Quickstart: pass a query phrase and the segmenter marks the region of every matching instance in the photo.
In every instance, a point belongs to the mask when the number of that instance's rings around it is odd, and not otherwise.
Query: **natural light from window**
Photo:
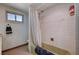
[[[23,19],[23,17],[24,16],[16,13],[7,12],[7,16],[6,14],[7,18],[7,20],[19,22],[23,22],[24,17]]]

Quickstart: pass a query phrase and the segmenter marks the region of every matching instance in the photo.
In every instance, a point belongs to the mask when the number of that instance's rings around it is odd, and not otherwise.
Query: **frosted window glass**
[[[22,20],[23,17],[20,15],[16,15],[16,21],[22,22],[23,18]]]
[[[9,13],[7,13],[7,17],[9,21],[10,20],[15,21],[15,14]]]

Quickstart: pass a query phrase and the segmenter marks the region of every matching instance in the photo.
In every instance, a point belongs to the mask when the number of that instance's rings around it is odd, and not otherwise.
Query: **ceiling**
[[[12,7],[20,10],[24,12],[28,12],[28,9],[31,3],[4,3],[4,5]]]
[[[24,12],[28,12],[29,6],[31,5],[35,7],[37,10],[38,8],[38,11],[44,10],[50,6],[53,5],[54,7],[55,3],[4,3],[4,5],[12,7],[20,10]]]
[[[56,3],[40,3],[38,4],[37,2],[36,4],[32,4],[32,6],[34,6],[38,11],[39,12],[43,11],[47,9],[56,5]]]

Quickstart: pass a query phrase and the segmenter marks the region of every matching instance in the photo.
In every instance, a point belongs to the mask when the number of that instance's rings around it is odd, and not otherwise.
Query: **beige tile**
[[[31,55],[28,51],[28,46],[24,45],[26,46],[19,47],[8,51],[1,53],[4,55]]]

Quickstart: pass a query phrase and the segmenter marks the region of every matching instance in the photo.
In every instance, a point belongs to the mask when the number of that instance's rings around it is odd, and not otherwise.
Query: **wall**
[[[3,50],[4,50],[15,47],[19,45],[24,44],[27,42],[27,24],[28,16],[25,12],[25,15],[24,13],[17,10],[13,8],[9,7],[7,7],[0,5],[0,34],[4,35],[3,36],[3,48],[2,46]],[[24,22],[23,23],[13,22],[6,21],[6,15],[5,14],[7,10],[10,11],[12,11],[20,13],[24,15]],[[6,25],[9,23],[11,25],[13,32],[11,35],[6,35],[5,33],[7,32],[5,31]]]
[[[76,54],[79,55],[79,4],[78,3],[74,5],[77,7],[75,7],[76,11],[76,17],[75,15],[76,19]]]
[[[73,5],[71,4],[56,4],[55,6],[51,7],[51,8],[46,10],[42,13],[41,14],[40,22],[41,24],[42,35],[42,39],[43,43],[44,43],[58,47],[64,49],[68,51],[72,54],[75,54],[75,17],[74,16],[70,16],[69,13],[69,9],[70,5]],[[54,41],[51,41],[50,38],[54,38]]]
[[[0,33],[0,56],[2,53],[1,54],[2,49],[2,35]]]

